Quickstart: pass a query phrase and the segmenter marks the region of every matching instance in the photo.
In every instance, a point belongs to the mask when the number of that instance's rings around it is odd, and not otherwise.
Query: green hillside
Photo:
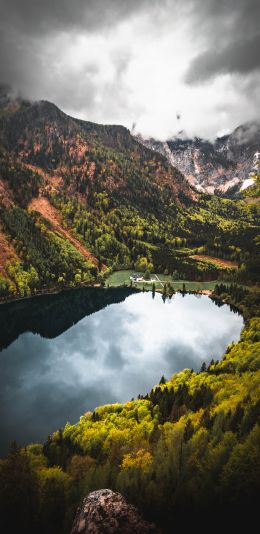
[[[64,534],[70,530],[74,513],[81,499],[91,490],[108,487],[119,491],[139,507],[146,517],[154,520],[167,532],[172,532],[172,524],[186,529],[191,518],[196,528],[211,516],[212,524],[243,515],[249,521],[254,515],[260,476],[259,453],[259,245],[259,204],[255,185],[242,201],[197,193],[164,157],[138,143],[126,128],[119,126],[104,126],[71,118],[48,102],[31,103],[20,101],[10,110],[3,107],[0,114],[0,297],[2,301],[86,285],[105,285],[108,275],[119,270],[142,272],[148,280],[152,271],[165,276],[164,299],[173,291],[172,280],[200,282],[220,281],[213,295],[217,305],[227,302],[243,313],[245,324],[239,343],[228,347],[221,361],[204,364],[198,374],[189,369],[161,381],[148,395],[122,404],[99,407],[92,413],[84,414],[76,425],[68,424],[47,438],[45,444],[33,444],[21,449],[14,443],[7,458],[0,460],[0,517],[3,521],[14,516],[13,525],[31,534]],[[76,303],[77,316],[81,318],[86,305]],[[6,342],[20,334],[11,332]],[[24,317],[23,331],[26,331],[28,318]]]
[[[235,287],[229,289],[223,285],[216,288],[216,298],[228,300],[243,310],[247,320],[239,342],[228,347],[221,361],[211,361],[209,365],[203,364],[198,374],[188,368],[167,380],[163,378],[147,395],[123,404],[106,405],[83,415],[75,425],[67,424],[48,438],[44,445],[32,444],[21,450],[14,445],[6,459],[1,461],[1,518],[9,517],[14,507],[27,532],[48,532],[57,534],[68,532],[78,503],[91,490],[108,487],[123,493],[131,502],[137,504],[147,518],[155,520],[166,532],[171,532],[172,524],[185,529],[192,523],[193,528],[214,518],[214,525],[235,524],[238,517],[249,525],[256,515],[256,502],[260,481],[259,446],[260,439],[259,418],[260,414],[259,395],[260,351],[259,324],[259,297]]]
[[[34,104],[20,100],[12,110],[2,106],[0,120],[0,229],[7,250],[0,257],[0,296],[27,296],[41,290],[87,283],[101,282],[111,270],[128,269],[155,271],[181,279],[200,281],[227,279],[239,282],[256,282],[259,265],[259,253],[257,236],[259,232],[259,204],[225,199],[196,193],[181,174],[169,164],[166,158],[142,145],[123,126],[104,126],[71,118],[54,105],[44,101]],[[46,198],[51,207],[36,214],[39,207],[32,204],[36,198]],[[208,256],[233,262],[235,268],[226,269],[220,262],[206,261]],[[49,210],[56,208],[54,219],[49,216]],[[83,259],[80,243],[86,249]]]

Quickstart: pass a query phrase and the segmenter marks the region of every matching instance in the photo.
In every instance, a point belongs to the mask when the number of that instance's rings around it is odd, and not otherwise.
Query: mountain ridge
[[[211,280],[221,276],[223,270],[216,258],[229,261],[237,266],[237,278],[245,279],[247,267],[251,281],[256,279],[257,253],[253,243],[257,230],[257,210],[253,196],[248,205],[219,199],[198,193],[179,170],[168,161],[172,153],[170,142],[164,145],[168,157],[144,146],[123,126],[97,124],[72,118],[48,101],[32,102],[0,96],[0,214],[1,230],[6,252],[1,256],[0,297],[25,296],[42,291],[87,284],[105,283],[106,274],[111,270],[130,269],[145,272],[165,272],[180,279]],[[212,152],[212,146],[204,142],[203,151]],[[182,139],[174,143],[188,145],[193,142]],[[230,146],[236,145],[231,139]],[[8,250],[14,250],[11,256]]]
[[[166,156],[170,164],[180,170],[184,175],[189,183],[193,185],[198,191],[212,194],[216,193],[221,194],[229,193],[238,194],[240,190],[253,184],[252,175],[257,169],[257,163],[260,158],[260,121],[251,121],[239,126],[231,133],[217,138],[212,142],[198,137],[192,138],[187,137],[184,132],[180,132],[177,136],[164,142],[156,140],[152,138],[145,139],[140,134],[136,136],[137,139],[152,150],[156,151]]]
[[[158,201],[158,205],[169,197],[180,205],[185,197],[191,200],[196,198],[196,194],[186,181],[180,172],[169,165],[166,158],[156,154],[143,146],[133,137],[128,129],[120,125],[101,125],[71,117],[63,112],[54,104],[44,101],[32,103],[17,101],[16,105],[11,112],[6,104],[2,107],[0,119],[0,143],[4,149],[25,164],[33,165],[49,173],[54,172],[62,177],[64,186],[68,190],[71,186],[71,192],[87,198],[92,191],[106,191],[112,196],[123,202],[126,195],[128,202],[132,200],[144,204],[143,200],[152,196]],[[136,187],[142,191],[142,195],[136,195]]]

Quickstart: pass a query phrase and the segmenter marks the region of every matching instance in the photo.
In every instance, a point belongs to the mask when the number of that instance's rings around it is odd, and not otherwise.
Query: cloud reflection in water
[[[170,377],[172,373],[188,367],[198,370],[202,362],[220,358],[229,342],[238,340],[243,323],[242,317],[230,311],[228,306],[217,307],[208,297],[197,298],[193,295],[182,296],[178,294],[164,304],[161,296],[157,295],[152,299],[151,293],[140,293],[129,296],[124,302],[111,305],[85,318],[54,339],[45,339],[36,334],[28,333],[23,334],[0,354],[1,376],[1,387],[0,410],[4,437],[0,451],[5,451],[9,443],[15,439],[21,444],[34,440],[44,440],[48,434],[65,424],[67,420],[74,423],[81,414],[101,404],[125,401],[141,393],[146,394],[162,375]]]

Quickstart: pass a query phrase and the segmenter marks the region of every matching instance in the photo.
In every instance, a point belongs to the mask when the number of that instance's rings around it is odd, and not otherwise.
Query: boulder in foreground
[[[71,534],[161,534],[155,525],[147,522],[142,518],[137,509],[132,505],[128,504],[122,495],[109,489],[102,489],[91,493],[84,499],[82,505],[78,510],[76,514],[72,529]]]

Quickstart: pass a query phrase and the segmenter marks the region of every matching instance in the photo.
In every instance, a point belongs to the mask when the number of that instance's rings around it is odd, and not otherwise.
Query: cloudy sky
[[[121,123],[130,128],[136,122],[136,130],[144,135],[162,139],[170,137],[183,129],[190,135],[198,135],[211,138],[231,130],[239,124],[259,117],[260,101],[259,83],[260,79],[260,0],[0,0],[0,71],[1,81],[9,84],[22,95],[34,99],[47,99],[54,102],[66,112],[78,117],[102,123]]]

